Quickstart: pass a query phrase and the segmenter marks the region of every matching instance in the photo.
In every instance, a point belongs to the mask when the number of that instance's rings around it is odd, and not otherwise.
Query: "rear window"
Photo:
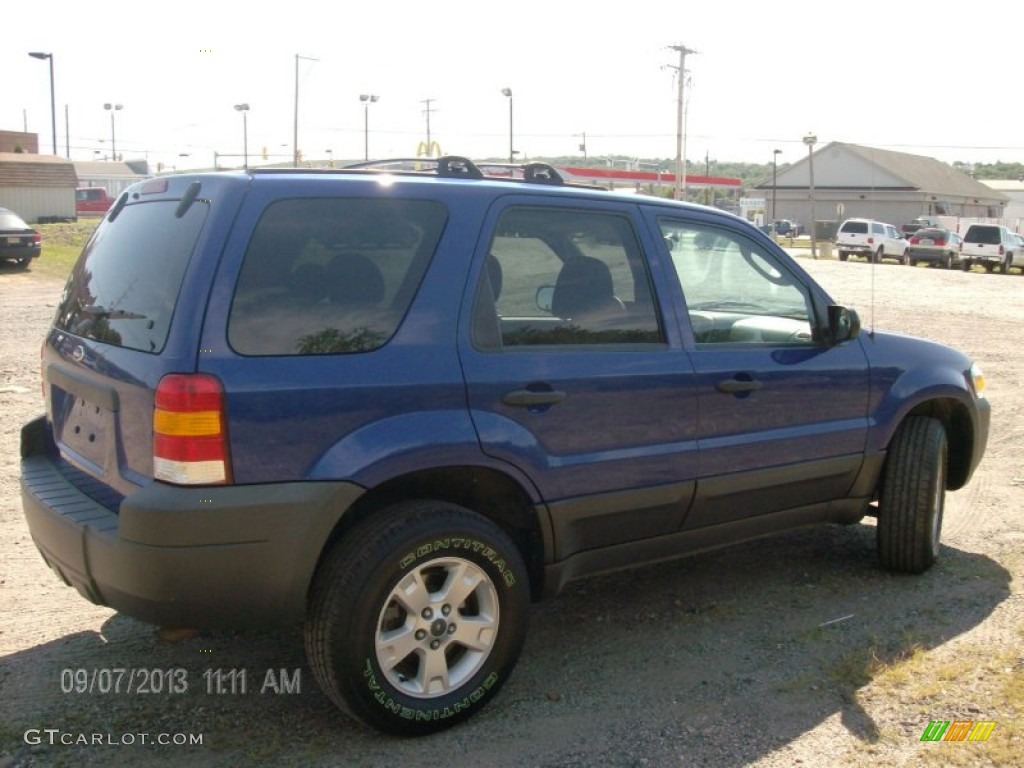
[[[868,226],[867,222],[859,221],[847,221],[843,223],[840,231],[853,234],[866,234],[868,231]]]
[[[916,237],[924,239],[944,240],[946,238],[947,234],[946,230],[933,228],[925,228],[918,230],[915,234]]]
[[[178,200],[142,203],[125,207],[114,221],[105,220],[97,229],[74,266],[64,290],[55,320],[56,327],[71,334],[126,348],[157,354],[163,350],[184,274],[209,209],[207,204],[194,203],[180,219],[175,216]]]
[[[367,352],[379,348],[392,337],[410,305],[443,230],[447,213],[441,202],[419,200],[337,198],[284,200],[271,205],[263,214],[248,245],[231,308],[228,332],[230,346],[241,355],[255,356],[317,355]]]
[[[0,210],[0,229],[9,230],[28,229],[27,223],[16,214],[12,212]]]
[[[993,245],[997,245],[1001,243],[1001,237],[999,227],[995,226],[972,225],[968,230],[964,239],[968,242]]]

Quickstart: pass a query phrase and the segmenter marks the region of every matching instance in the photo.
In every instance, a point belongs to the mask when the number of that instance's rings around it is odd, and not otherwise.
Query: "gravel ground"
[[[948,497],[941,561],[921,577],[896,576],[878,569],[872,523],[799,532],[681,561],[580,582],[532,611],[527,643],[517,671],[493,703],[478,717],[446,733],[420,740],[385,738],[343,718],[317,689],[305,662],[299,627],[272,633],[214,633],[181,638],[161,637],[153,628],[88,603],[57,581],[40,560],[22,518],[17,480],[19,426],[41,410],[38,349],[62,285],[29,272],[0,267],[0,431],[0,766],[221,765],[328,766],[642,766],[943,765],[1020,765],[1024,747],[1020,690],[1024,685],[1024,601],[1021,596],[1024,484],[1019,452],[1024,436],[1024,361],[1018,339],[1024,323],[1024,277],[801,259],[840,302],[859,308],[865,325],[914,333],[958,346],[976,358],[988,376],[994,424],[985,460],[969,487]],[[986,744],[929,744],[919,740],[930,720],[996,720],[997,726]],[[174,671],[148,679],[161,692],[75,693],[76,686],[111,668]],[[167,734],[172,741],[200,737],[202,744],[152,744]]]

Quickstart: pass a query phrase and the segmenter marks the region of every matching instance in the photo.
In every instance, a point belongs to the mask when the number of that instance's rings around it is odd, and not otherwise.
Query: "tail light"
[[[998,253],[1001,257],[1005,252],[1004,247],[1002,244],[1000,244]]]
[[[872,237],[868,237],[867,242],[869,244],[873,244],[874,242],[874,238]]]
[[[34,231],[33,236],[33,245],[37,245],[41,244],[41,237],[40,233]]]
[[[153,455],[155,479],[180,485],[211,485],[232,483],[226,424],[226,416],[223,387],[216,377],[200,374],[170,374],[161,379],[156,391],[153,424]]]

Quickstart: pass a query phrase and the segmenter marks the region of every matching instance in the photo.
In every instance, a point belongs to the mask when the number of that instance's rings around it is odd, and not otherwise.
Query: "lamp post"
[[[50,80],[51,110],[51,116],[53,143],[53,155],[57,154],[56,124],[55,107],[54,68],[52,53],[36,52],[30,52],[29,55],[34,58],[42,60],[49,60]]]
[[[379,96],[374,94],[361,94],[359,97],[364,106],[364,161],[369,161],[368,144],[368,109],[370,104],[375,103],[379,100]]]
[[[808,147],[809,157],[809,185],[810,207],[811,218],[810,225],[810,233],[812,256],[813,259],[817,259],[815,232],[815,223],[816,219],[815,210],[815,197],[814,180],[813,157],[813,148],[817,140],[817,136],[810,132],[804,136],[803,141]]]
[[[513,122],[513,97],[512,90],[506,87],[501,89],[501,93],[508,98],[509,110],[509,163],[514,164],[514,145]]]
[[[104,109],[110,111],[111,129],[112,161],[116,162],[117,158],[116,147],[115,118],[115,112],[123,109],[123,105],[120,104],[104,103]]]
[[[244,168],[246,171],[248,168],[247,135],[247,112],[249,111],[250,107],[248,103],[234,104],[234,109],[242,113],[243,119],[243,146]]]
[[[772,234],[775,235],[775,222],[777,218],[777,161],[778,155],[782,153],[782,150],[776,149],[773,152],[773,170],[772,201],[771,220]]]

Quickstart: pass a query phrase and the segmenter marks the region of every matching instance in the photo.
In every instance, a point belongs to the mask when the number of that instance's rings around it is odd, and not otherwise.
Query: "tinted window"
[[[636,343],[663,342],[663,337],[657,317],[648,271],[629,219],[618,215],[558,209],[512,208],[504,214],[491,241],[482,289],[491,310],[484,312],[478,307],[473,335],[479,347],[528,345]],[[487,325],[496,314],[498,327],[492,334]]]
[[[966,241],[975,243],[995,245],[1000,244],[1001,240],[1001,234],[998,226],[988,226],[972,225],[968,230],[965,236]]]
[[[436,201],[378,199],[301,199],[280,201],[268,207],[262,216],[249,243],[234,296],[229,321],[229,343],[242,355],[306,355],[366,352],[380,347],[392,337],[408,308],[438,242],[446,220],[446,210]]]
[[[764,250],[739,233],[706,227],[683,221],[667,219],[660,222],[663,237],[669,248],[686,302],[695,341],[698,345],[727,343],[760,344],[813,344],[813,327],[810,299],[804,287],[773,254]]]
[[[55,326],[67,332],[118,346],[155,353],[163,349],[185,271],[209,209],[207,204],[196,202],[181,219],[174,216],[179,201],[161,201],[127,206],[114,221],[104,220],[87,244],[69,277],[57,312]]]
[[[918,238],[926,239],[943,240],[947,238],[947,231],[942,229],[932,228],[925,228],[917,231],[915,234]]]
[[[868,231],[868,227],[867,222],[859,221],[846,221],[842,226],[841,231],[844,232],[854,234],[866,234]]]

